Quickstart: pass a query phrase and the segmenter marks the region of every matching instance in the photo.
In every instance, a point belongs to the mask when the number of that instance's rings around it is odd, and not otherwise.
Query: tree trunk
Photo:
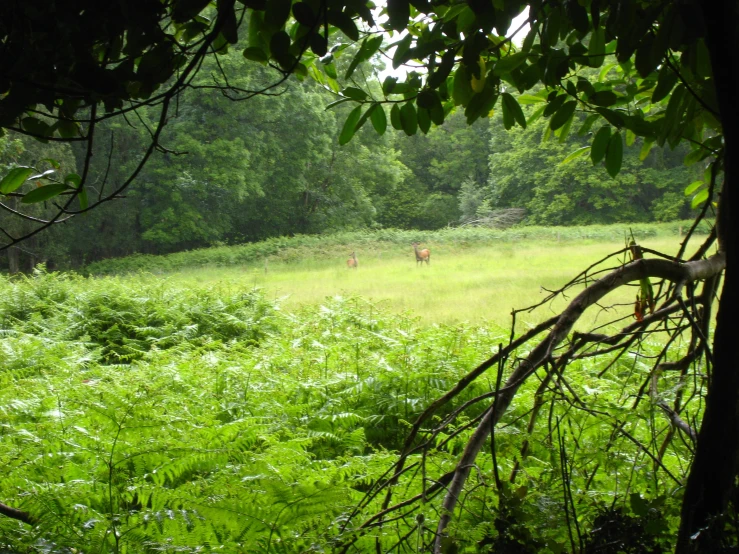
[[[709,1],[700,4],[705,19],[707,40],[715,81],[721,120],[725,138],[724,185],[721,193],[718,223],[720,242],[726,254],[726,269],[723,291],[720,299],[712,352],[713,366],[706,398],[706,407],[698,439],[695,456],[688,479],[683,501],[677,553],[715,551],[721,539],[723,524],[720,517],[728,508],[739,467],[739,350],[736,344],[736,334],[732,329],[736,323],[736,311],[739,304],[739,263],[738,243],[739,191],[732,190],[734,179],[739,179],[739,106],[733,99],[736,77],[739,73],[736,53],[739,49],[739,33],[736,27],[739,16],[736,2]]]
[[[7,249],[9,272],[11,274],[15,274],[19,272],[19,251],[16,247],[12,247]]]

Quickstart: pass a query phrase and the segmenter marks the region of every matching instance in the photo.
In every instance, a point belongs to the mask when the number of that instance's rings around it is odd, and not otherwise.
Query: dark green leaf
[[[611,177],[615,177],[620,171],[622,163],[623,153],[623,144],[621,134],[620,132],[615,132],[610,138],[606,153],[605,163],[607,171]]]
[[[228,53],[229,47],[229,42],[227,38],[223,33],[219,33],[218,35],[211,45],[212,50],[217,54],[222,55]],[[156,67],[158,68],[165,67],[163,61]],[[141,65],[138,66],[141,67]]]
[[[514,97],[508,93],[502,93],[502,104],[504,121],[506,118],[506,113],[518,123],[521,127],[525,129],[527,125],[524,114],[520,106]]]
[[[502,75],[508,73],[519,66],[526,61],[527,54],[523,52],[519,52],[514,54],[508,55],[503,57],[495,63],[494,70],[497,75]]]
[[[624,126],[624,117],[621,113],[607,108],[599,107],[595,110],[612,125],[618,127]]]
[[[654,46],[654,38],[648,34],[642,39],[642,42],[636,50],[634,65],[641,76],[645,78],[656,68],[660,60],[661,59],[655,59],[656,57],[653,46]]]
[[[24,130],[32,134],[40,137],[51,136],[52,133],[51,128],[48,124],[40,120],[36,119],[32,117],[27,117],[22,120],[21,125]]]
[[[264,22],[269,29],[274,30],[282,29],[284,26],[290,14],[291,8],[291,0],[271,0],[266,3],[266,8],[264,16]]]
[[[0,181],[0,193],[4,194],[8,194],[19,188],[27,179],[30,176],[34,173],[34,169],[26,166],[12,168]]]
[[[357,128],[357,124],[361,116],[361,106],[357,106],[350,113],[343,127],[339,137],[339,144],[342,145],[347,144],[351,140],[355,133]]]
[[[316,22],[316,17],[313,10],[307,2],[297,2],[292,7],[293,16],[298,22],[307,27],[313,27]]]
[[[348,87],[342,90],[342,94],[347,97],[358,101],[362,101],[366,99],[369,95],[364,91],[355,87]]]
[[[685,166],[689,166],[694,164],[706,158],[711,154],[709,151],[702,148],[698,148],[693,150],[688,154],[684,158],[683,162]]]
[[[679,121],[681,113],[681,107],[683,103],[683,98],[686,92],[686,88],[683,84],[679,84],[673,91],[668,102],[665,112],[665,116],[662,120],[663,127],[658,141],[661,146]]]
[[[712,69],[709,52],[703,39],[699,39],[696,43],[695,48],[695,65],[697,77],[701,79],[709,79],[712,75]]]
[[[497,95],[492,87],[486,86],[483,91],[473,96],[465,110],[465,114],[468,124],[472,124],[476,120],[481,117],[487,117],[493,109],[494,105],[497,100]]]
[[[364,40],[360,48],[350,64],[345,75],[345,79],[349,79],[358,65],[362,62],[369,60],[376,52],[382,43],[382,36],[376,36]]]
[[[577,103],[574,99],[563,104],[551,118],[549,126],[553,131],[558,129],[564,125],[573,117],[577,104]]]
[[[613,92],[609,90],[605,90],[596,92],[588,97],[588,102],[597,106],[601,106],[606,107],[611,106],[618,101],[618,96]]]
[[[427,134],[430,128],[431,124],[431,120],[429,110],[424,108],[420,108],[417,110],[417,114],[418,128],[425,134]]]
[[[69,188],[64,184],[51,184],[34,189],[21,198],[21,202],[28,204],[41,202],[53,198]]]
[[[409,34],[400,40],[396,47],[393,57],[392,66],[396,69],[399,67],[409,59],[409,52],[413,37]]]
[[[371,116],[372,112],[376,110],[379,104],[374,103],[366,110],[359,120],[355,128],[355,132],[361,128]]]
[[[217,0],[216,4],[219,18],[222,22],[221,33],[230,44],[236,44],[238,41],[238,23],[233,3],[230,3],[225,0]]]
[[[362,61],[360,57],[361,50],[353,59],[346,71],[345,78],[346,80],[350,79],[353,73],[358,66]]]
[[[542,45],[545,51],[557,44],[559,37],[561,22],[563,24],[561,11],[558,7],[552,6],[549,15],[545,18],[542,36]]]
[[[611,136],[611,128],[608,126],[604,126],[599,129],[592,142],[590,155],[593,165],[597,164],[604,158]]]
[[[82,210],[86,210],[88,207],[88,198],[87,191],[83,190],[78,193],[78,198],[81,211]]]
[[[441,62],[434,72],[429,77],[427,83],[429,88],[437,88],[446,80],[454,66],[455,56],[455,50],[449,50],[443,55]]]
[[[653,122],[648,121],[637,115],[623,117],[624,125],[629,131],[633,132],[636,136],[649,137],[655,136],[657,128]]]
[[[400,113],[400,108],[398,104],[394,104],[391,109],[391,124],[394,129],[399,130],[403,130],[402,123]]]
[[[40,161],[49,163],[54,169],[58,169],[60,168],[60,164],[58,160],[51,158],[45,158]]]
[[[560,143],[565,143],[568,137],[572,124],[574,117],[570,117],[561,128],[557,131],[557,135]]]
[[[353,19],[346,13],[335,9],[333,10],[329,10],[327,19],[329,23],[337,27],[350,39],[355,42],[359,40],[359,32]]]
[[[75,188],[79,188],[82,182],[81,176],[75,173],[69,173],[64,178],[64,183],[70,184]]]
[[[455,73],[452,95],[455,105],[468,105],[475,92],[471,89],[471,82],[466,66],[460,65]]]
[[[393,76],[387,76],[384,80],[382,86],[384,96],[391,94],[397,82],[398,78]]]
[[[79,135],[79,129],[78,124],[73,121],[61,119],[54,126],[59,133],[62,138],[73,138]]]
[[[445,107],[439,101],[430,111],[430,116],[433,123],[437,125],[443,125],[446,114],[445,111]],[[454,106],[451,103],[447,106]]]
[[[290,37],[285,31],[281,30],[274,33],[270,41],[270,49],[272,57],[280,63],[284,67],[290,66],[290,61],[293,57],[289,54],[290,42]]]
[[[316,31],[311,34],[310,41],[310,45],[311,49],[315,54],[319,56],[323,56],[327,54],[328,48],[328,42],[326,38],[320,32]]]
[[[676,73],[670,69],[668,65],[664,64],[660,70],[656,86],[653,92],[651,99],[652,103],[657,103],[667,96],[676,84],[678,78]]]
[[[637,516],[641,517],[647,515],[649,511],[649,506],[646,500],[642,498],[639,493],[631,493],[630,498],[630,506],[633,513]]]
[[[336,106],[346,102],[351,101],[351,99],[349,98],[341,98],[328,104],[325,109],[328,110]]]
[[[502,110],[503,124],[505,129],[507,130],[511,129],[514,125],[515,121],[514,117],[512,113],[507,107],[505,101],[502,101]]]
[[[602,65],[605,58],[605,33],[603,28],[597,28],[592,32],[588,48],[588,54],[591,67],[599,67]]]
[[[410,101],[409,103],[404,104],[400,110],[400,118],[403,131],[409,136],[413,135],[417,132],[418,124],[417,114],[414,106]]]
[[[377,104],[377,108],[373,110],[370,117],[373,126],[377,133],[381,135],[385,133],[387,125],[387,121],[386,116],[384,109],[381,105]]]
[[[395,30],[403,30],[406,28],[410,15],[410,4],[408,0],[388,0],[387,5],[387,11],[389,19],[389,28]]]
[[[530,52],[535,40],[538,36],[539,21],[534,26],[532,26],[524,40],[521,49],[522,52],[526,53]]]
[[[654,139],[650,140],[645,140],[640,151],[639,157],[640,161],[644,161],[649,154],[654,143]]]
[[[584,34],[588,32],[589,24],[588,16],[586,10],[579,4],[578,0],[568,0],[566,4],[566,10],[568,17],[572,23],[572,26],[580,33]]]
[[[326,74],[327,75],[331,78],[333,79],[337,79],[338,77],[336,70],[336,67],[334,63],[330,63],[328,64],[324,64],[324,70]]]
[[[579,78],[576,87],[578,92],[583,92],[589,96],[596,92],[592,84],[588,80],[583,78]]]
[[[196,16],[209,4],[210,0],[177,0],[172,9],[172,20],[176,23],[184,23],[190,20]]]
[[[561,94],[554,97],[550,99],[548,104],[543,113],[544,117],[548,117],[555,113],[564,103],[568,97],[566,94]]]
[[[377,35],[367,39],[364,44],[365,52],[365,59],[368,60],[378,51],[382,44],[383,40],[383,35]]]
[[[591,147],[590,146],[586,146],[578,149],[573,152],[561,161],[559,165],[564,165],[584,155],[590,151]]]
[[[261,48],[257,47],[247,47],[243,52],[244,58],[264,64],[266,64],[269,60],[269,58],[265,52]]]
[[[626,135],[625,133],[625,138],[626,146],[630,147],[631,146],[633,145],[636,139],[636,134],[635,136],[634,132],[627,128]]]
[[[541,107],[534,111],[534,112],[527,120],[527,125],[530,125],[541,117],[546,107],[547,106],[541,106]]]
[[[599,114],[590,114],[585,120],[583,124],[579,129],[577,134],[581,136],[585,136],[590,130],[592,126],[599,117]]]
[[[247,31],[247,44],[249,47],[266,48],[267,44],[261,34],[264,27],[264,12],[253,10],[249,10],[249,19]]]

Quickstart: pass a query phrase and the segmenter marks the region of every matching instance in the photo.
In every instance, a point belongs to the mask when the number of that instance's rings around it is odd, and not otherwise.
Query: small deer
[[[358,261],[355,252],[350,253],[350,257],[346,262],[348,268],[358,269]]]
[[[414,248],[417,264],[421,264],[425,261],[430,266],[430,251],[428,248],[421,250],[418,249],[419,243],[415,242],[411,244]]]

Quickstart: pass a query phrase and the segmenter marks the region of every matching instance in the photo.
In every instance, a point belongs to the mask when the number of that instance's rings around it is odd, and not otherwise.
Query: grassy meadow
[[[511,310],[524,308],[537,303],[546,297],[546,291],[559,288],[593,263],[624,246],[623,241],[588,239],[540,242],[526,239],[513,243],[465,246],[430,242],[423,244],[431,250],[431,264],[417,266],[412,246],[392,245],[382,249],[372,245],[363,250],[355,249],[359,262],[358,270],[347,269],[346,263],[351,245],[336,248],[335,257],[309,257],[287,260],[277,259],[237,266],[190,268],[163,276],[178,286],[193,287],[217,287],[232,290],[254,287],[262,288],[270,298],[282,298],[281,304],[288,310],[321,302],[332,295],[359,296],[381,304],[392,312],[404,312],[418,317],[424,323],[496,323],[504,326],[509,323]],[[676,235],[651,237],[640,242],[643,246],[668,253],[676,253],[680,240]],[[537,323],[563,307],[564,302],[560,299],[518,317],[521,322]],[[609,300],[628,304],[633,298],[625,292]],[[599,314],[592,312],[591,321]]]
[[[432,252],[430,266],[416,267],[409,234],[401,232],[381,241],[374,235],[286,239],[282,242],[108,261],[93,268],[100,277],[39,271],[32,276],[0,277],[4,291],[0,306],[0,501],[34,515],[35,527],[0,517],[0,551],[135,553],[212,551],[285,554],[334,551],[338,540],[356,540],[354,552],[395,551],[399,540],[428,545],[439,510],[435,499],[416,506],[393,526],[358,532],[357,524],[382,509],[383,496],[363,496],[393,465],[413,419],[508,339],[509,310],[540,301],[543,288],[558,288],[596,260],[623,247],[622,228],[600,232],[547,230],[538,235],[440,232],[423,239]],[[450,536],[461,552],[479,553],[485,542],[511,536],[514,545],[536,545],[536,552],[562,553],[568,549],[567,525],[559,509],[563,488],[559,452],[552,440],[552,421],[578,439],[567,447],[576,462],[569,475],[581,525],[590,528],[617,503],[624,506],[641,539],[670,549],[679,511],[678,485],[688,468],[689,448],[677,440],[652,440],[669,426],[650,399],[634,404],[653,368],[641,354],[655,355],[663,345],[653,335],[645,338],[639,352],[574,361],[567,369],[567,390],[588,402],[589,410],[573,410],[556,389],[545,391],[547,416],[534,425],[530,410],[539,397],[537,378],[524,382],[495,434],[496,460],[483,451]],[[439,480],[455,463],[496,382],[492,368],[434,414],[437,422],[456,414],[426,455],[423,473],[407,472],[398,483],[398,501],[426,491],[425,475]],[[674,254],[679,238],[675,228],[654,226],[640,230],[642,246]],[[661,377],[661,399],[672,400],[685,385],[675,371]],[[518,317],[520,321],[536,322],[562,306],[561,302]],[[605,304],[623,302],[622,315],[631,322],[632,290]],[[517,483],[495,491],[492,476],[494,464],[504,481]],[[345,267],[350,251],[358,252],[359,270]],[[699,383],[690,381],[686,395],[699,398]],[[509,364],[530,349],[530,342],[512,354]],[[700,418],[700,403],[685,416]],[[651,462],[659,448],[660,466]],[[669,359],[683,355],[678,346]]]

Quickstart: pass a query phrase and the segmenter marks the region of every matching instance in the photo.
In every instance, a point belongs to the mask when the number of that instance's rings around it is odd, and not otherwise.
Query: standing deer
[[[414,248],[417,264],[420,263],[422,264],[425,261],[430,266],[430,250],[427,248],[419,251],[418,247],[419,243],[415,242],[411,244]]]
[[[354,251],[350,254],[350,258],[346,261],[347,265],[348,268],[352,268],[357,269],[358,267],[358,261]]]

